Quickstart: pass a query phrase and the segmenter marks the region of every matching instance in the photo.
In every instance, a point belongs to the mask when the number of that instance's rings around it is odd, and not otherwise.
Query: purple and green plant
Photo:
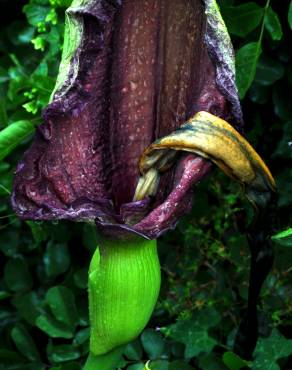
[[[19,217],[28,220],[46,220],[67,219],[95,224],[99,233],[98,246],[91,261],[88,280],[90,321],[91,325],[90,354],[84,369],[106,370],[114,368],[126,344],[138,336],[148,322],[157,301],[160,285],[160,268],[157,252],[156,239],[168,230],[174,228],[180,217],[192,208],[193,186],[209,173],[213,162],[229,176],[241,183],[248,198],[258,212],[263,211],[270,201],[275,188],[274,180],[265,164],[242,135],[242,115],[236,88],[233,51],[228,34],[215,1],[165,0],[115,1],[103,0],[74,0],[66,14],[65,39],[58,79],[49,104],[43,113],[44,123],[38,127],[34,142],[19,164],[16,172],[12,197],[13,208]]]

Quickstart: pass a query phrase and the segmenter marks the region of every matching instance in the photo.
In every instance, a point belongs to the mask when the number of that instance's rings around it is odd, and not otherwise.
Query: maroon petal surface
[[[155,199],[148,198],[138,202],[132,202],[139,176],[138,161],[145,148],[153,141],[172,132],[198,111],[204,110],[238,123],[240,114],[232,116],[236,103],[223,90],[224,83],[218,82],[217,70],[222,67],[222,59],[216,66],[216,53],[211,53],[205,39],[210,38],[210,23],[206,17],[203,3],[199,0],[126,0],[120,1],[92,0],[86,5],[70,10],[70,15],[82,21],[83,30],[81,43],[72,59],[70,72],[65,82],[55,93],[52,101],[43,114],[44,124],[39,127],[33,144],[25,154],[16,171],[12,204],[17,214],[24,219],[52,219],[95,220],[98,226],[106,232],[117,234],[137,233],[149,238],[154,238],[175,225],[179,218],[190,208],[192,196],[191,188],[208,170],[210,166],[206,161],[193,155],[181,157],[176,167],[162,175]]]

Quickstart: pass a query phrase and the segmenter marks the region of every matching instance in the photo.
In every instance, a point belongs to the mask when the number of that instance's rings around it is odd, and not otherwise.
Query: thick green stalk
[[[158,297],[160,286],[160,267],[158,258],[156,241],[139,238],[134,241],[124,241],[108,239],[102,239],[92,259],[89,271],[89,308],[91,329],[90,344],[90,350],[91,354],[86,365],[85,369],[105,370],[114,369],[114,366],[105,368],[101,361],[111,360],[115,355],[115,350],[128,343],[138,336],[147,324],[153,311]]]

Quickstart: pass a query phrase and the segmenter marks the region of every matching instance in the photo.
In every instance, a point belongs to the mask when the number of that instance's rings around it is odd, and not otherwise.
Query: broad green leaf
[[[290,2],[288,13],[288,22],[290,26],[291,30],[292,28],[292,0]]]
[[[284,76],[285,69],[281,63],[273,59],[263,56],[259,59],[256,70],[255,82],[260,85],[264,86],[268,86],[273,85],[273,84]]]
[[[260,338],[258,342],[254,353],[255,359],[253,365],[253,370],[280,370],[280,366],[278,365],[277,360],[288,357],[292,354],[292,339],[287,339],[276,329],[274,329],[271,334],[268,338]]]
[[[25,260],[21,258],[11,258],[6,264],[4,270],[4,276],[5,282],[8,288],[13,291],[17,292],[21,292],[29,290],[32,286],[33,283],[32,278]]]
[[[155,359],[159,358],[162,354],[164,350],[165,344],[165,342],[161,334],[152,329],[147,329],[142,333],[141,338],[141,342],[145,351],[147,354],[149,359]]]
[[[142,359],[142,356],[143,352],[141,344],[139,340],[138,339],[128,344],[124,352],[124,355],[130,360],[135,360],[137,361]]]
[[[144,368],[144,364],[142,363],[137,364],[131,365],[127,367],[127,370],[143,370]]]
[[[263,17],[264,13],[264,9],[259,6],[254,2],[249,2],[236,6],[221,7],[223,17],[228,29],[230,33],[240,37],[244,37],[248,34],[253,30],[259,26]]]
[[[80,345],[84,344],[88,339],[89,341],[90,333],[90,328],[88,327],[83,329],[82,329],[77,332],[74,338],[73,344],[77,346]]]
[[[49,336],[53,338],[65,338],[69,339],[73,337],[73,333],[72,328],[71,328],[67,325],[57,321],[57,320],[52,317],[48,315],[40,315],[36,320],[36,326],[43,331]]]
[[[290,228],[288,229],[283,231],[273,236],[272,235],[272,240],[278,243],[283,246],[288,247],[292,247],[292,228]]]
[[[47,245],[46,251],[44,255],[45,270],[48,277],[56,277],[65,272],[66,272],[70,264],[70,256],[67,244],[63,243],[55,243],[51,240]]]
[[[19,352],[32,362],[41,362],[40,356],[33,340],[31,336],[25,328],[24,326],[20,325],[18,325],[13,328],[11,332],[11,336]]]
[[[45,22],[45,20],[50,10],[50,7],[35,4],[31,3],[33,4],[28,4],[24,6],[23,10],[26,15],[27,18],[30,25],[38,27],[41,23]]]
[[[12,123],[1,131],[0,132],[0,161],[4,159],[8,155],[27,137],[34,132],[35,128],[31,122],[27,120],[23,120]]]
[[[258,60],[260,56],[261,52],[261,44],[258,42],[252,42],[245,45],[237,51],[236,56],[236,81],[239,92],[240,99],[243,99],[245,95],[252,83],[255,77]]]
[[[216,310],[212,308],[208,308],[200,312],[198,312],[196,316],[191,319],[179,321],[163,330],[166,335],[169,336],[176,341],[185,344],[185,358],[191,358],[197,356],[201,353],[208,353],[212,351],[217,342],[213,337],[209,335],[208,330],[213,327],[217,325],[220,321],[220,316]]]
[[[87,289],[88,281],[88,268],[82,268],[84,269],[77,270],[74,274],[74,282],[77,287],[81,289]]]
[[[283,33],[281,24],[277,13],[270,7],[269,6],[266,12],[265,17],[264,23],[265,21],[265,26],[270,35],[273,40],[278,41],[282,39]]]
[[[150,361],[146,363],[143,369],[144,370],[169,370],[169,362],[164,360],[160,360],[156,361]]]
[[[55,346],[50,343],[49,343],[47,348],[48,356],[51,362],[54,363],[60,363],[73,360],[78,359],[81,355],[80,351],[74,347],[75,346],[65,344],[63,345],[57,345]]]
[[[252,365],[252,363],[242,359],[238,355],[234,353],[229,351],[230,352],[225,352],[223,356],[223,363],[227,366],[229,370],[239,370],[247,367],[251,367]]]
[[[50,308],[55,318],[59,321],[71,327],[75,327],[78,323],[78,317],[75,302],[74,296],[71,290],[64,286],[56,286],[49,289],[46,295],[46,301]]]
[[[27,225],[30,227],[34,240],[36,244],[37,245],[48,238],[47,232],[46,232],[45,228],[36,222],[30,221],[26,221]]]
[[[13,299],[13,303],[17,309],[18,311],[19,316],[24,319],[29,323],[34,326],[36,320],[40,313],[40,301],[37,296],[35,292],[30,292],[22,295],[18,295]]]

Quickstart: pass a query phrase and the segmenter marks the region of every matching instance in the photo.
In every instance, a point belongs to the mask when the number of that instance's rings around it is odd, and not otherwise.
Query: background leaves
[[[196,190],[196,201],[191,214],[182,219],[177,228],[159,240],[159,246],[163,283],[158,304],[149,324],[140,337],[127,346],[119,369],[141,370],[147,367],[152,370],[231,369],[292,369],[292,272],[291,268],[292,184],[292,68],[291,59],[292,1],[267,1],[220,0],[219,4],[236,50],[237,81],[242,100],[247,137],[267,162],[275,176],[279,190],[279,232],[273,237],[276,256],[274,267],[262,291],[259,317],[261,337],[251,362],[246,362],[233,353],[232,348],[235,333],[247,303],[249,253],[243,227],[249,216],[249,209],[241,195],[240,189],[215,170],[210,181],[205,181]],[[3,0],[0,4],[1,10],[6,16],[1,26],[0,49],[0,254],[2,268],[0,276],[0,369],[43,370],[80,370],[88,353],[87,268],[97,241],[95,231],[91,226],[66,222],[52,223],[20,222],[13,214],[10,205],[11,182],[16,165],[31,141],[33,131],[41,121],[41,111],[49,100],[56,76],[62,47],[64,12],[71,0],[21,0],[14,2]]]

